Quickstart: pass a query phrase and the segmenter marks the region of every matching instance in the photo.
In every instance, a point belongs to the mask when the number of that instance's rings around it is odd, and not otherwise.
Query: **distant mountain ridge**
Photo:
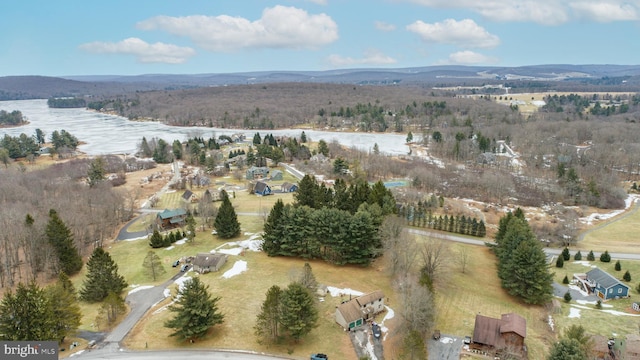
[[[55,96],[111,96],[128,92],[156,90],[172,90],[199,87],[286,82],[328,83],[370,85],[409,85],[432,86],[470,85],[525,81],[534,82],[583,82],[610,86],[623,85],[631,91],[640,90],[640,65],[619,65],[597,64],[587,65],[547,64],[515,67],[473,66],[446,65],[403,68],[374,68],[344,69],[320,71],[265,71],[230,73],[188,74],[100,75],[89,75],[54,77],[38,76],[16,76],[0,77],[0,100],[43,98]]]

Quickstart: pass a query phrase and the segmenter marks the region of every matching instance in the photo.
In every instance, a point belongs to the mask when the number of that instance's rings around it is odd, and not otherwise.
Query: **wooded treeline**
[[[101,246],[104,240],[112,238],[117,227],[132,215],[133,205],[132,196],[112,189],[107,181],[92,188],[79,183],[79,179],[86,176],[88,164],[74,161],[52,165],[47,169],[24,172],[16,167],[10,167],[0,173],[2,184],[0,191],[0,228],[4,230],[0,236],[0,287],[11,287],[20,282],[25,283],[32,279],[56,276],[60,268],[55,250],[48,242],[45,229],[49,220],[49,212],[53,208],[61,220],[69,229],[73,238],[73,243],[83,257],[89,255],[95,247]],[[27,220],[27,214],[34,220],[30,225]]]
[[[23,115],[20,111],[16,110],[9,112],[8,112],[4,110],[0,110],[0,125],[9,125],[11,126],[20,125],[26,122],[26,121]]]
[[[377,232],[385,216],[396,212],[394,196],[379,182],[370,187],[367,183],[357,183],[347,186],[344,181],[337,180],[333,189],[318,184],[313,177],[307,175],[300,181],[298,190],[294,195],[296,203],[284,205],[279,199],[272,209],[265,224],[262,249],[270,256],[289,256],[307,258],[319,258],[338,265],[351,264],[367,265],[381,253],[382,244]]]

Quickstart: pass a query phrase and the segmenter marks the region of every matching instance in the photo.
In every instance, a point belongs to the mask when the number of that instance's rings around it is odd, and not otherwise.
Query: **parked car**
[[[185,264],[183,266],[182,264],[181,271],[182,272],[184,272],[188,270],[189,266],[190,265]]]
[[[176,260],[172,265],[172,267],[176,267],[180,264],[180,260]]]
[[[310,360],[328,360],[328,356],[325,354],[319,353],[317,354],[312,354],[310,358]]]
[[[435,340],[439,340],[441,336],[440,331],[441,330],[435,330],[433,334],[433,339]]]
[[[469,336],[465,336],[464,341],[463,339],[464,344],[465,344],[469,345],[471,342],[471,337]]]
[[[374,323],[372,326],[372,332],[375,338],[380,338],[381,334],[381,330],[379,325]]]

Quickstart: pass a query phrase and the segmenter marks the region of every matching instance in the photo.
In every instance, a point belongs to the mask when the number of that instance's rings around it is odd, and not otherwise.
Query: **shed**
[[[201,274],[211,272],[215,272],[219,271],[221,267],[225,264],[228,257],[226,254],[221,254],[199,253],[193,261],[193,269]]]
[[[270,187],[267,183],[262,181],[258,181],[255,185],[253,191],[255,194],[264,196],[269,195],[270,195],[272,191]]]
[[[185,191],[182,196],[182,200],[187,203],[191,203],[199,201],[198,200],[198,199],[195,193],[194,193],[190,190],[185,190]]]
[[[279,170],[273,170],[271,173],[271,180],[283,180],[283,172]]]
[[[298,190],[298,185],[293,183],[285,182],[281,185],[281,191],[286,193],[289,192],[294,192]]]
[[[526,320],[521,316],[515,313],[510,313],[501,315],[501,318],[493,318],[481,315],[476,315],[474,330],[472,341],[472,348],[485,351],[498,352],[506,352],[518,357],[526,357],[526,348],[523,343],[526,337]]]

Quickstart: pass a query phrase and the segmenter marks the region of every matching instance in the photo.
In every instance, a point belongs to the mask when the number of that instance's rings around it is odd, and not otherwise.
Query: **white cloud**
[[[576,13],[580,17],[603,23],[618,21],[632,21],[640,19],[638,7],[628,3],[608,2],[599,2],[571,2],[569,5]]]
[[[498,36],[491,34],[482,27],[478,25],[471,19],[465,19],[458,21],[451,19],[447,19],[442,22],[430,24],[421,21],[417,21],[407,26],[407,30],[415,33],[419,35],[421,39],[427,42],[450,44],[458,46],[466,47],[492,48],[500,44]]]
[[[337,67],[341,67],[357,65],[384,65],[395,64],[397,60],[382,53],[377,50],[369,50],[364,53],[364,57],[360,58],[345,57],[335,54],[331,55],[327,58],[327,62],[332,66]]]
[[[128,38],[118,42],[93,42],[80,45],[80,48],[91,53],[108,54],[119,54],[134,55],[140,63],[161,63],[178,64],[186,62],[188,58],[196,54],[195,50],[189,47],[182,47],[175,45],[158,42],[153,44],[150,44],[138,38]]]
[[[327,5],[328,3],[328,1],[326,0],[306,0],[306,1],[320,5]]]
[[[448,9],[463,9],[473,11],[492,21],[507,22],[533,22],[545,25],[558,25],[577,18],[585,18],[601,22],[636,20],[640,20],[640,5],[637,1],[619,0],[576,0],[572,1],[560,0],[487,0],[483,1],[471,0],[405,0],[429,7]]]
[[[136,25],[142,30],[163,30],[175,35],[189,37],[193,42],[207,50],[227,52],[247,48],[314,48],[334,42],[338,39],[338,27],[331,17],[325,14],[310,15],[304,10],[292,7],[278,6],[264,10],[260,19],[253,21],[240,17],[234,17],[226,15],[212,16],[197,15],[180,17],[158,16],[140,22]]]
[[[381,21],[376,21],[375,24],[376,29],[387,32],[394,31],[396,28],[396,26],[392,24]]]
[[[467,50],[461,51],[450,54],[448,63],[451,64],[472,65],[473,64],[494,64],[498,62],[498,59],[491,57],[486,56],[482,54]]]

